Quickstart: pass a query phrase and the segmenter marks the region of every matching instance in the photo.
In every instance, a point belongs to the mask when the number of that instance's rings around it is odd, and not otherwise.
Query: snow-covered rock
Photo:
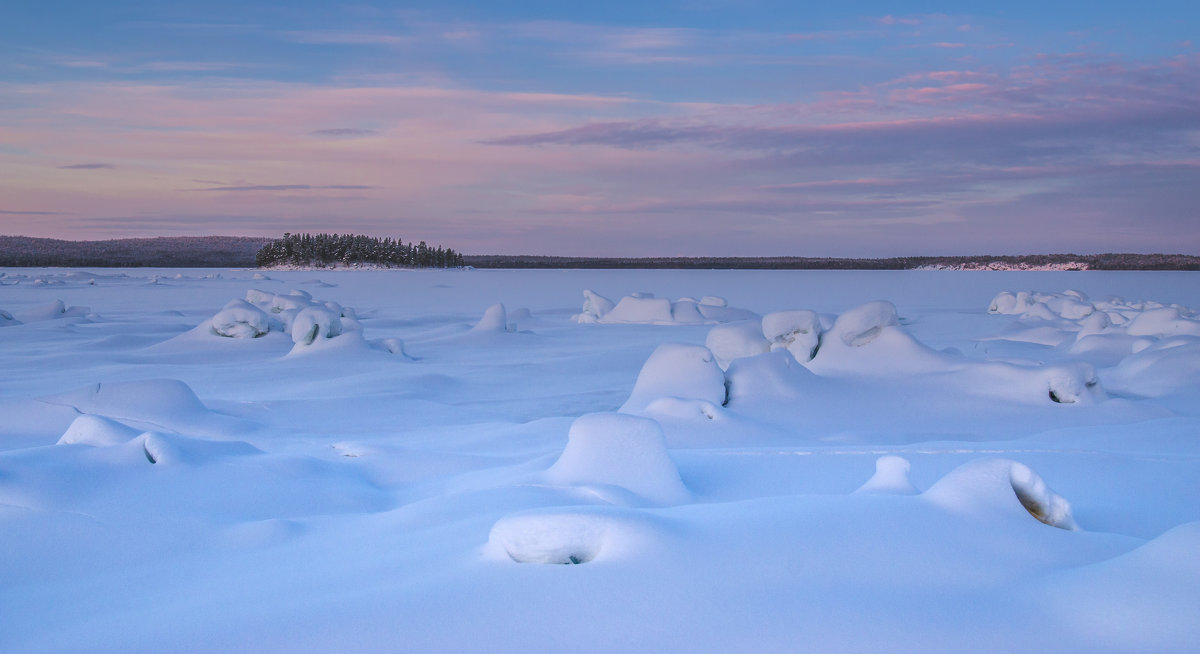
[[[657,399],[667,397],[700,400],[721,406],[725,400],[725,377],[711,351],[701,346],[677,344],[664,344],[657,347],[643,365],[630,396],[620,409],[622,413],[638,414]]]
[[[706,338],[705,345],[712,353],[719,367],[724,371],[734,359],[752,356],[770,351],[771,345],[763,334],[761,322],[748,320],[717,325],[711,329]]]
[[[839,340],[848,347],[860,347],[874,341],[885,328],[899,325],[898,315],[895,307],[892,303],[884,301],[876,301],[861,305],[844,313],[839,316],[830,331],[830,336]]]
[[[584,323],[594,323],[607,314],[614,308],[615,304],[609,299],[590,290],[583,290],[584,302],[581,313],[573,317],[577,322]]]
[[[310,345],[320,339],[330,339],[343,334],[343,324],[340,316],[326,308],[317,306],[309,306],[300,311],[293,320],[290,332],[294,343],[303,346]]]
[[[564,564],[579,564],[598,559],[612,559],[636,552],[654,539],[656,529],[647,516],[618,511],[608,507],[580,507],[569,509],[544,509],[523,512],[505,517],[495,523],[489,534],[488,547],[496,558],[502,558],[521,563]]]
[[[726,373],[727,404],[731,407],[763,398],[796,398],[803,397],[816,386],[824,383],[821,379],[798,361],[787,351],[778,350],[767,353],[737,359],[731,362]]]
[[[226,304],[223,309],[211,318],[212,332],[220,336],[238,338],[259,338],[270,331],[270,322],[267,314],[262,309],[244,300],[236,299]]]
[[[621,413],[592,413],[576,419],[569,430],[567,447],[546,474],[550,483],[562,485],[609,485],[619,487],[656,504],[677,504],[687,501],[690,496],[669,456],[662,430],[655,420]]]
[[[966,514],[1000,512],[1016,516],[1025,513],[1048,525],[1074,531],[1079,528],[1072,516],[1070,502],[1051,490],[1040,476],[1024,464],[1006,459],[984,459],[966,463],[947,474],[924,493],[923,497],[948,510]]]
[[[817,353],[821,331],[820,317],[813,311],[805,310],[795,310],[765,314],[762,319],[762,333],[769,343],[770,350],[784,349],[791,353],[799,362],[808,362]]]
[[[805,365],[818,374],[847,374],[890,375],[900,373],[922,373],[948,371],[957,365],[953,357],[934,350],[916,340],[900,326],[895,306],[885,301],[874,301],[849,310],[839,315],[829,330],[821,336],[819,348],[815,357]]]
[[[622,298],[616,303],[589,290],[585,290],[582,312],[572,317],[578,323],[671,325],[682,324],[716,324],[740,320],[759,319],[756,313],[728,306],[724,298],[705,296],[699,301],[687,296],[673,301],[667,298],[660,298],[649,292],[636,292]]]
[[[621,299],[614,308],[602,317],[599,321],[606,323],[651,324],[669,324],[673,322],[671,300],[664,298],[626,296]]]

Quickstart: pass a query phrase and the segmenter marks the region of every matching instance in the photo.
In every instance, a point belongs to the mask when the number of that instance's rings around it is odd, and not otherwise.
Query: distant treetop
[[[462,254],[448,248],[428,246],[423,240],[416,244],[403,242],[398,238],[381,238],[351,234],[297,234],[285,233],[283,237],[266,244],[256,253],[256,263],[260,268],[283,265],[315,266],[367,264],[400,267],[445,268],[464,266]]]

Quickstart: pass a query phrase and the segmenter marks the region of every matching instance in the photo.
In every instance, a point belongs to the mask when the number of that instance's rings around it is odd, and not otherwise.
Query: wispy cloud
[[[883,25],[918,25],[922,22],[920,18],[909,16],[901,16],[887,15],[882,17],[877,18],[876,22]]]
[[[268,192],[310,190],[365,190],[377,187],[366,185],[319,185],[297,184],[288,184],[286,185],[262,185],[240,186],[223,186],[195,189],[183,189],[183,191],[222,192]]]
[[[68,215],[61,212],[45,211],[24,211],[0,210],[0,214],[5,215],[48,215],[52,216],[61,215]]]
[[[978,73],[938,71],[924,76],[907,76],[908,83],[886,82],[838,99],[833,107],[801,103],[774,115],[784,120],[762,123],[760,111],[749,120],[732,113],[724,119],[700,116],[690,118],[595,122],[554,131],[503,136],[482,140],[485,144],[512,146],[605,146],[637,150],[681,146],[780,153],[791,151],[816,163],[833,161],[866,163],[925,156],[933,152],[963,160],[994,158],[999,154],[1041,157],[1052,147],[1060,153],[1091,154],[1097,147],[1135,150],[1160,147],[1187,130],[1200,129],[1200,58],[1134,66],[1112,61],[1041,62],[992,79]],[[839,104],[851,105],[863,118],[846,122],[826,122],[828,110]]]
[[[114,164],[106,163],[83,163],[79,164],[63,165],[56,167],[63,170],[87,170],[108,169],[112,169],[116,167]]]
[[[349,137],[368,136],[378,134],[377,130],[360,128],[328,128],[309,131],[309,135],[328,137]]]
[[[299,43],[323,45],[391,46],[404,46],[416,44],[417,40],[410,36],[376,31],[340,30],[292,30],[280,33],[283,38]]]

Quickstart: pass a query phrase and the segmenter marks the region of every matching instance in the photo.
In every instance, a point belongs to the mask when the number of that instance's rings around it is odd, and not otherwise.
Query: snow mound
[[[892,303],[884,301],[876,301],[867,303],[844,313],[838,317],[830,331],[830,335],[838,339],[848,347],[861,347],[875,340],[885,328],[899,326],[898,312]]]
[[[611,311],[599,318],[598,322],[610,324],[670,324],[674,322],[672,314],[671,300],[664,298],[627,296],[621,299]]]
[[[731,407],[746,400],[786,397],[796,398],[803,397],[816,385],[822,383],[814,373],[798,362],[788,351],[774,351],[756,356],[738,359],[732,362],[726,373],[727,403]]]
[[[876,462],[876,470],[873,476],[855,492],[860,493],[874,493],[911,495],[919,493],[909,479],[908,475],[911,466],[908,460],[902,457],[893,455],[886,455],[878,458]]]
[[[717,405],[723,405],[726,398],[725,377],[710,350],[701,346],[677,344],[664,344],[657,347],[644,364],[639,373],[630,396],[620,409],[622,413],[637,414],[643,412],[651,403],[660,398],[670,397],[705,401]]]
[[[770,351],[771,345],[763,334],[761,322],[746,320],[723,324],[712,328],[707,335],[705,345],[712,353],[721,369],[726,370],[734,359],[752,356]]]
[[[728,306],[724,298],[706,296],[700,301],[687,297],[672,301],[666,298],[655,297],[653,293],[639,292],[622,298],[616,303],[589,290],[585,290],[582,310],[572,318],[578,323],[675,325],[686,324],[716,324],[740,320],[759,319],[756,313]]]
[[[1077,339],[1087,335],[1119,333],[1134,336],[1168,337],[1179,335],[1200,335],[1200,320],[1196,319],[1194,311],[1178,305],[1166,306],[1156,302],[1144,301],[1128,301],[1115,297],[1100,301],[1092,301],[1084,294],[1078,291],[1069,290],[1062,293],[1028,292],[1000,292],[989,305],[989,313],[1016,316],[1021,323],[1030,324],[1049,323],[1068,333],[1075,333]]]
[[[319,339],[329,339],[342,335],[344,327],[340,316],[327,308],[316,306],[309,306],[300,311],[293,320],[290,332],[294,343],[298,346],[304,346],[311,345]]]
[[[564,564],[581,564],[600,558],[615,558],[627,552],[634,551],[651,538],[651,525],[641,516],[623,515],[604,509],[580,508],[571,510],[551,509],[534,511],[507,516],[496,522],[489,533],[488,546],[499,559],[505,557],[519,563]]]
[[[42,398],[43,403],[67,407],[82,414],[89,414],[127,425],[141,431],[154,430],[226,437],[250,428],[242,421],[210,411],[199,399],[186,383],[174,379],[153,379],[137,381],[97,383],[65,393]],[[89,421],[79,424],[81,437],[85,437],[89,429],[98,428],[97,423]],[[104,428],[112,431],[110,425]]]
[[[986,512],[998,512],[1018,515],[1023,512],[1048,525],[1072,531],[1080,529],[1072,517],[1070,502],[1050,489],[1040,476],[1024,464],[1009,459],[984,459],[969,462],[950,472],[924,493],[923,497],[948,510],[965,513]]]
[[[581,313],[576,315],[574,318],[578,323],[594,323],[599,321],[599,318],[610,312],[615,306],[612,301],[590,290],[583,290],[584,302]]]
[[[84,414],[75,419],[57,442],[57,444],[78,444],[102,447],[126,443],[138,435],[140,431],[101,415]]]
[[[14,315],[14,319],[24,323],[37,322],[67,318],[84,317],[91,313],[90,308],[81,306],[66,306],[62,300],[56,300],[50,303],[31,308]]]
[[[1115,391],[1147,397],[1157,397],[1169,394],[1194,383],[1200,376],[1200,338],[1184,336],[1147,343],[1137,351],[1121,360],[1116,366],[1105,371],[1104,383]]]
[[[1083,362],[1076,362],[1047,367],[1040,371],[1040,378],[1044,381],[1049,399],[1054,402],[1062,404],[1073,404],[1083,402],[1091,402],[1105,397],[1095,370],[1091,365]]]
[[[1141,312],[1133,318],[1125,328],[1125,333],[1135,336],[1150,336],[1167,337],[1183,335],[1200,336],[1200,321],[1184,317],[1178,308],[1172,307],[1165,307]]]
[[[809,361],[817,354],[821,332],[821,323],[817,314],[809,310],[794,310],[767,314],[763,316],[761,326],[763,335],[769,343],[770,350],[787,350],[801,363]]]
[[[13,315],[7,311],[0,310],[0,327],[11,326],[22,324],[21,321],[15,319]]]
[[[270,322],[266,312],[244,300],[236,299],[230,302],[219,312],[210,319],[213,333],[220,336],[236,338],[259,338],[270,331]]]
[[[355,310],[333,301],[313,299],[307,291],[293,290],[279,294],[253,289],[247,291],[244,298],[231,301],[218,313],[189,333],[189,338],[195,338],[197,332],[224,338],[247,339],[260,339],[274,332],[290,337],[294,345],[292,353],[329,349],[337,341],[335,349],[341,348],[360,349],[370,347],[363,338]],[[375,344],[376,349],[394,351],[387,342]]]
[[[574,421],[569,432],[567,445],[559,458],[546,473],[549,482],[560,485],[605,485],[619,487],[653,503],[667,505],[687,502],[690,496],[679,475],[677,468],[669,456],[662,430],[655,420],[619,413],[594,413],[582,416]]]
[[[67,404],[82,413],[98,414],[118,419],[125,418],[141,420],[167,416],[187,416],[209,412],[188,385],[181,381],[172,379],[154,379],[138,381],[98,383],[46,399],[54,403]]]
[[[470,331],[477,332],[511,332],[515,330],[509,325],[505,305],[498,303],[487,308],[482,317]]]
[[[140,446],[147,462],[157,465],[194,465],[231,456],[243,456],[263,453],[262,451],[243,441],[215,441],[153,431],[141,434],[131,442],[131,446]]]
[[[1094,302],[1077,290],[1062,293],[1002,292],[994,298],[989,309],[991,313],[1017,315],[1017,321],[1002,335],[994,339],[1064,347],[1070,354],[1110,370],[1104,374],[1118,388],[1140,395],[1162,395],[1166,388],[1196,372],[1186,355],[1179,357],[1155,354],[1200,337],[1200,321],[1193,310],[1180,305],[1166,305],[1150,301],[1129,301],[1116,297]],[[1079,396],[1076,380],[1061,378],[1049,382],[1054,386],[1065,386],[1062,392],[1052,389],[1054,401],[1071,403]],[[1151,368],[1161,370],[1165,377],[1158,380],[1146,372]]]
[[[838,316],[829,331],[820,337],[820,345],[815,356],[805,365],[818,374],[852,373],[876,375],[882,374],[943,372],[953,370],[957,364],[953,357],[930,348],[909,335],[900,325],[895,305],[885,301],[873,301],[850,310]]]

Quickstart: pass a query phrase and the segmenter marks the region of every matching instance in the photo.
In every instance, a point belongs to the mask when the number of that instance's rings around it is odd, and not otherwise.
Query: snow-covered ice
[[[0,652],[254,651],[575,652],[652,651],[1191,652],[1200,640],[1200,290],[1195,273],[1001,272],[349,270],[306,271],[6,269],[0,277]]]

